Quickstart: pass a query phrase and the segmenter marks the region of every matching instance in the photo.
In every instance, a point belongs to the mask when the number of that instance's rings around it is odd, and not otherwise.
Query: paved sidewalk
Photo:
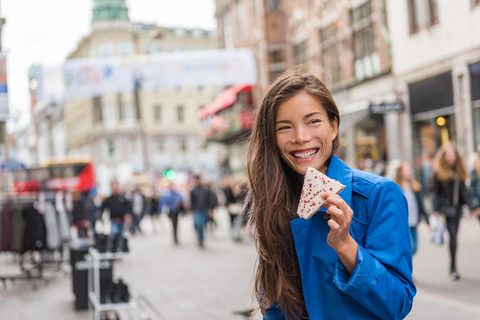
[[[218,210],[217,217],[219,226],[213,233],[207,232],[206,249],[202,250],[197,247],[191,216],[179,220],[179,232],[180,246],[174,246],[169,218],[163,217],[155,233],[148,218],[143,221],[144,235],[139,235],[130,240],[130,246],[135,258],[138,287],[143,314],[159,320],[241,320],[246,318],[234,315],[234,311],[249,309],[256,306],[251,299],[253,275],[256,253],[251,238],[245,237],[243,243],[235,243],[230,240],[228,216],[224,210]],[[480,263],[480,225],[476,219],[463,218],[459,235],[458,265],[462,280],[453,283],[448,277],[448,256],[447,243],[440,247],[435,246],[429,242],[429,231],[421,224],[419,231],[420,248],[414,259],[414,277],[418,292],[414,300],[414,307],[407,319],[415,320],[426,319],[480,319],[480,275],[478,267]],[[46,272],[47,276],[54,277],[48,284],[38,282],[38,289],[33,291],[31,282],[18,282],[5,288],[0,287],[0,319],[71,320],[86,320],[92,317],[88,312],[75,312],[73,305],[74,297],[71,288],[71,274]],[[0,273],[19,271],[18,267],[8,255],[0,255]],[[258,313],[251,320],[263,319]]]

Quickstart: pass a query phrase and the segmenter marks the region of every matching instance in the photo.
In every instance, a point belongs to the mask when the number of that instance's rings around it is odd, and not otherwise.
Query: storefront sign
[[[404,106],[402,102],[398,101],[394,102],[388,102],[390,103],[383,102],[379,104],[372,104],[369,106],[369,110],[370,114],[375,115],[381,115],[391,113],[400,113],[404,111]]]

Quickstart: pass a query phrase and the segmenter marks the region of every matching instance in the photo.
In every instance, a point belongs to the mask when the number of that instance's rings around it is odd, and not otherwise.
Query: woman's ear
[[[331,132],[333,136],[333,138],[332,140],[336,138],[338,134],[338,118],[335,117],[331,123]]]

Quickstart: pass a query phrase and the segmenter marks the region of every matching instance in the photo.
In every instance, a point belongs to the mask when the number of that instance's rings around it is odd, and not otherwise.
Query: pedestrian
[[[124,196],[120,194],[120,190],[119,186],[117,182],[111,182],[111,195],[103,201],[100,210],[101,216],[107,208],[110,212],[111,230],[110,238],[115,238],[116,234],[119,239],[119,243],[118,244],[120,248],[124,248],[124,240],[123,236],[124,230],[124,226],[125,222],[129,222],[131,219],[130,211],[130,207],[127,200]]]
[[[209,195],[210,194],[206,186],[203,185],[200,176],[194,176],[195,185],[190,194],[190,201],[191,209],[193,212],[194,224],[197,235],[198,245],[200,248],[204,248],[204,231],[208,218],[208,211],[209,207],[208,203]]]
[[[233,231],[235,216],[236,218],[236,214],[233,213],[230,207],[231,205],[235,203],[235,199],[233,191],[233,189],[231,188],[229,179],[225,178],[224,178],[222,182],[222,191],[224,195],[225,201],[225,206],[229,214],[231,225]]]
[[[475,158],[473,170],[471,172],[471,176],[469,189],[470,199],[470,206],[473,210],[472,209],[472,214],[477,216],[480,222],[480,143],[477,148],[476,158]]]
[[[412,170],[410,165],[407,161],[402,161],[395,171],[394,181],[401,187],[407,200],[408,208],[408,222],[410,230],[410,236],[412,251],[412,257],[417,252],[418,244],[417,227],[422,217],[423,217],[431,230],[428,216],[423,203],[421,187],[420,183],[415,180],[412,175]]]
[[[138,185],[136,185],[131,195],[132,215],[132,222],[130,232],[133,235],[135,235],[137,230],[141,233],[143,232],[140,226],[140,223],[143,217],[145,209],[145,198],[140,189]]]
[[[172,181],[169,184],[169,191],[163,196],[161,201],[158,206],[158,212],[162,212],[162,209],[165,208],[167,209],[169,218],[171,219],[173,230],[173,236],[174,244],[177,245],[179,244],[178,237],[177,232],[178,234],[178,219],[179,213],[183,205],[183,198],[180,193],[175,190]]]
[[[248,202],[250,219],[255,222],[255,238],[259,258],[256,271],[255,293],[264,317],[270,319],[404,319],[411,309],[416,289],[412,281],[412,258],[409,238],[407,202],[399,186],[392,181],[373,174],[351,169],[334,155],[339,146],[338,130],[340,118],[338,109],[329,91],[319,79],[296,68],[286,72],[271,85],[258,110],[252,131],[247,157],[247,169],[249,188]],[[298,217],[296,213],[306,172],[308,167],[313,167],[346,186],[339,195],[329,192],[322,195],[325,202],[320,211],[307,220]]]
[[[459,225],[462,214],[462,206],[469,203],[469,198],[465,183],[467,176],[467,170],[463,160],[454,144],[449,143],[442,146],[438,151],[435,158],[433,169],[433,186],[434,194],[433,203],[434,213],[438,216],[442,216],[446,222],[446,226],[450,239],[449,245],[450,259],[450,278],[453,280],[459,280],[460,276],[457,271],[456,260],[457,242]]]
[[[208,201],[208,214],[207,227],[209,224],[211,230],[213,231],[217,226],[217,222],[215,220],[215,210],[218,204],[218,198],[213,188],[213,186],[211,182],[207,183],[207,188],[209,192]]]

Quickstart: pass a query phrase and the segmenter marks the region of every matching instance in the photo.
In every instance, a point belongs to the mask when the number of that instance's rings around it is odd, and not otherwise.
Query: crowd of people
[[[241,240],[241,229],[246,226],[246,210],[242,210],[246,191],[245,185],[240,184],[233,179],[225,178],[221,186],[216,187],[212,182],[204,183],[201,176],[192,176],[191,181],[191,188],[186,192],[177,188],[176,181],[163,180],[161,186],[141,187],[135,184],[131,189],[122,190],[118,182],[114,181],[110,184],[111,194],[107,197],[102,197],[93,192],[89,194],[73,193],[74,204],[72,212],[73,224],[76,228],[80,237],[87,237],[90,230],[96,231],[98,222],[108,220],[110,224],[110,236],[123,235],[127,231],[132,236],[144,233],[141,222],[145,216],[150,216],[152,228],[156,233],[161,214],[168,217],[172,225],[172,236],[174,245],[180,245],[179,237],[178,224],[180,217],[192,213],[199,248],[205,248],[205,233],[207,229],[214,230],[217,226],[215,215],[216,208],[221,204],[225,206],[230,216],[232,239],[237,242]]]

